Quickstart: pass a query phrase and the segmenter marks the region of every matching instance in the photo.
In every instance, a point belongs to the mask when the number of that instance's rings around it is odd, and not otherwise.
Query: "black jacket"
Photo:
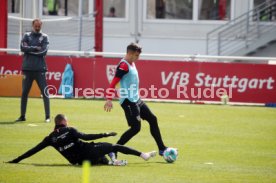
[[[46,72],[47,70],[47,66],[45,61],[45,57],[47,53],[48,49],[49,42],[47,34],[41,33],[31,32],[27,32],[29,33],[25,33],[23,38],[21,42],[21,51],[24,52],[22,67],[22,71],[31,71]]]
[[[53,147],[64,157],[72,164],[81,164],[84,159],[86,151],[91,147],[91,144],[93,147],[93,142],[89,143],[81,141],[84,140],[95,140],[100,138],[109,136],[109,135],[105,133],[97,134],[85,134],[78,131],[75,128],[71,127],[64,127],[56,129],[46,137],[37,145],[23,154],[17,158],[12,161],[14,162],[18,162],[33,155],[48,146],[52,146]]]

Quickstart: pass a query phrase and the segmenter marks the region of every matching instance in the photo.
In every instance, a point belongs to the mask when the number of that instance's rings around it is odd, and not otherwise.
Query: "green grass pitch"
[[[91,166],[90,171],[90,182],[105,183],[129,182],[134,183],[170,183],[175,182],[186,183],[276,183],[276,108],[212,105],[201,105],[147,102],[152,111],[156,114],[164,141],[167,146],[179,148],[179,155],[177,161],[171,165],[167,163],[159,156],[146,162],[137,157],[119,154],[119,159],[125,159],[130,163],[124,167],[100,166]],[[38,143],[53,129],[53,116],[60,112],[67,115],[71,125],[86,133],[97,133],[113,131],[117,132],[118,136],[105,138],[97,140],[115,143],[127,127],[123,112],[117,101],[114,101],[114,109],[110,114],[103,111],[104,100],[80,100],[51,99],[51,108],[52,122],[47,125],[44,121],[44,111],[42,99],[29,99],[27,111],[27,121],[23,123],[12,123],[19,116],[20,104],[20,98],[5,98],[0,98],[0,183],[81,183],[82,169],[78,166],[72,166],[50,146],[33,156],[17,164],[9,164],[4,162],[13,159]],[[157,150],[157,146],[150,134],[147,122],[142,122],[141,132],[126,144],[142,151]]]

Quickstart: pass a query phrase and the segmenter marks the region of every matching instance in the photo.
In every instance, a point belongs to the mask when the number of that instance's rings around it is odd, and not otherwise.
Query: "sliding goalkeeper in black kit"
[[[128,163],[124,160],[116,160],[116,159],[111,152],[120,152],[124,154],[134,155],[140,157],[145,160],[147,160],[156,155],[156,152],[154,151],[146,153],[140,152],[134,149],[121,145],[115,145],[108,143],[104,143],[84,142],[81,140],[94,140],[105,137],[114,136],[117,134],[115,132],[96,134],[85,134],[80,132],[76,129],[68,126],[68,122],[66,117],[62,114],[58,114],[55,118],[55,126],[54,130],[37,145],[25,153],[13,160],[9,161],[9,163],[17,163],[33,155],[48,146],[52,146],[64,157],[73,165],[81,165],[84,160],[88,160],[93,164],[98,164],[121,165],[125,165]],[[111,160],[108,160],[105,155],[108,155],[109,153]]]

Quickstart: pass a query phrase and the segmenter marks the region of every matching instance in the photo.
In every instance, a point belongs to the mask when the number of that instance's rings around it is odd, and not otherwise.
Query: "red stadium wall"
[[[153,61],[141,60],[136,63],[139,72],[140,80],[141,96],[145,98],[177,100],[196,100],[221,101],[220,96],[226,93],[232,102],[265,103],[276,102],[276,65],[258,64],[225,63],[205,62],[191,62],[169,61]],[[116,64],[121,60],[117,58],[84,58],[49,56],[47,57],[48,71],[47,76],[48,84],[58,89],[60,85],[63,71],[67,63],[71,63],[74,71],[74,90],[75,96],[98,97],[103,97],[104,90],[108,87],[110,81],[114,75]],[[0,55],[0,74],[20,74],[22,60],[21,56],[11,55]],[[51,94],[56,94],[56,90],[51,90]]]

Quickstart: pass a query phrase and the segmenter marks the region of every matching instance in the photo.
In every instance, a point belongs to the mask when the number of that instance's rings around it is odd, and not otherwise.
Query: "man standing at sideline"
[[[117,144],[124,145],[141,130],[141,119],[145,120],[149,123],[150,127],[150,131],[158,147],[159,151],[159,155],[162,156],[164,151],[167,147],[164,145],[158,125],[157,118],[151,111],[145,103],[140,99],[139,92],[139,79],[138,72],[136,68],[135,63],[139,58],[140,53],[142,52],[142,48],[138,44],[132,43],[127,46],[127,53],[125,57],[121,60],[117,67],[115,75],[110,85],[106,96],[107,100],[104,106],[104,111],[110,112],[113,106],[112,101],[112,97],[115,92],[115,87],[118,82],[120,82],[120,102],[121,106],[124,110],[127,121],[130,128],[121,136]]]
[[[22,52],[24,53],[22,66],[23,76],[22,86],[21,107],[21,116],[16,120],[17,122],[26,121],[26,117],[25,117],[27,105],[28,95],[32,86],[34,79],[37,83],[43,96],[44,105],[45,111],[45,122],[50,122],[50,106],[49,95],[47,89],[46,75],[47,67],[45,59],[48,49],[49,42],[47,34],[41,32],[42,25],[42,21],[39,19],[34,19],[32,22],[32,31],[25,33],[20,46]]]

